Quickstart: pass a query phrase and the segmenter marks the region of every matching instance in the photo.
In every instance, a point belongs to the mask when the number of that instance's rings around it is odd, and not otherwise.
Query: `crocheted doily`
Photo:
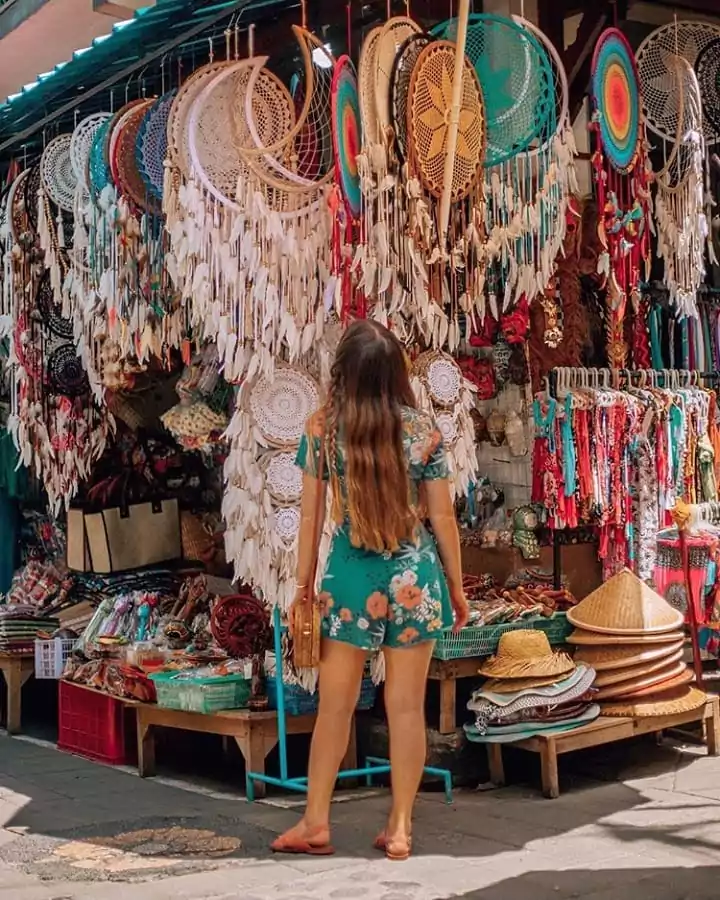
[[[63,211],[72,212],[77,182],[77,178],[74,172],[70,156],[71,134],[59,136],[49,143],[42,155],[40,164],[42,183],[45,190],[52,201]]]
[[[273,512],[273,525],[275,533],[287,544],[292,544],[296,539],[299,531],[301,520],[300,509],[296,506],[287,506],[289,507],[276,508]]]
[[[106,154],[106,148],[109,134],[113,119],[109,119],[102,123],[93,136],[88,161],[88,180],[90,188],[96,199],[111,181],[111,175]]]
[[[453,407],[461,400],[461,391],[463,384],[463,375],[457,363],[447,354],[437,351],[430,351],[417,358],[414,369],[424,379],[430,398],[434,405],[449,408]]]
[[[88,393],[89,389],[88,377],[81,360],[78,356],[74,343],[68,342],[59,345],[56,349],[52,351],[47,361],[47,370],[51,385],[55,393],[70,398],[79,397]]]
[[[280,504],[293,504],[299,502],[302,494],[302,472],[295,462],[295,453],[280,451],[272,451],[264,455],[260,461],[260,467],[265,475],[265,486],[273,500]]]
[[[88,166],[91,152],[96,134],[112,117],[111,113],[101,112],[86,117],[78,123],[72,134],[70,146],[70,160],[76,180],[87,192],[90,188]]]
[[[249,400],[249,407],[255,423],[269,445],[282,449],[298,446],[307,420],[319,408],[320,396],[318,384],[310,375],[300,368],[283,365],[276,370],[274,378],[261,377],[252,388]]]
[[[456,444],[460,437],[459,429],[457,421],[453,414],[448,412],[444,412],[436,415],[436,423],[443,437],[443,441],[446,448],[450,448]]]
[[[124,106],[111,121],[106,137],[104,154],[109,166],[111,178],[115,185],[120,187],[118,167],[119,157],[117,150],[118,143],[123,133],[124,127],[129,120],[134,110],[140,105],[146,106],[150,101],[134,100]]]
[[[176,92],[173,90],[165,94],[156,101],[143,118],[137,138],[136,155],[139,171],[148,192],[157,200],[163,202],[164,166],[168,146],[167,135],[168,118]]]

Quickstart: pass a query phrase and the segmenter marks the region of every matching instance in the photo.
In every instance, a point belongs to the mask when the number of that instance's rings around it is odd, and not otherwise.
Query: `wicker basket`
[[[492,655],[496,652],[500,638],[504,634],[511,631],[532,629],[545,632],[551,645],[563,645],[573,629],[565,613],[557,613],[550,617],[535,616],[509,623],[486,626],[472,626],[464,628],[460,633],[445,632],[436,643],[433,655],[436,659],[445,660]]]

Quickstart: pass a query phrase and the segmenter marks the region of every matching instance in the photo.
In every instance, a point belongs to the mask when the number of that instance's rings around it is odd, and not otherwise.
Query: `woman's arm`
[[[320,543],[325,518],[327,483],[312,475],[304,474],[301,507],[301,519],[298,544],[296,575],[297,592],[296,599],[304,599],[314,586],[311,582],[315,576]]]
[[[452,596],[459,597],[463,595],[463,584],[460,539],[449,483],[446,479],[426,480],[423,485],[424,498],[427,508],[427,514],[435,536]]]

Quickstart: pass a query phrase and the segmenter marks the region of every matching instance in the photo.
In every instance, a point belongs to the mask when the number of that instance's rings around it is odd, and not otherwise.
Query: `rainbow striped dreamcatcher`
[[[344,317],[352,315],[365,317],[365,303],[363,291],[356,284],[351,248],[359,242],[361,234],[362,197],[357,159],[361,149],[362,137],[357,78],[353,64],[348,56],[342,56],[335,62],[331,90],[331,123],[336,189],[331,196],[330,204],[334,217],[333,240],[333,274],[340,280],[341,308]]]
[[[607,279],[607,329],[608,357],[611,368],[625,368],[629,350],[623,333],[628,299],[638,310],[640,301],[639,284],[649,267],[650,175],[638,77],[632,49],[623,34],[615,28],[608,28],[600,35],[593,57],[591,95],[593,112],[591,126],[596,140],[592,159],[599,209],[598,235],[603,249],[598,262],[598,272]]]

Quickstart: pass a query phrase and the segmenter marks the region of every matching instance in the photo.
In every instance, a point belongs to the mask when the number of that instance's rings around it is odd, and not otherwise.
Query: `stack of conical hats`
[[[597,700],[602,703],[604,716],[647,716],[673,714],[691,710],[702,705],[706,699],[705,694],[689,686],[694,676],[683,661],[684,634],[683,629],[683,616],[629,570],[625,569],[605,583],[568,613],[568,619],[576,628],[567,641],[578,646],[575,661],[596,669]]]

